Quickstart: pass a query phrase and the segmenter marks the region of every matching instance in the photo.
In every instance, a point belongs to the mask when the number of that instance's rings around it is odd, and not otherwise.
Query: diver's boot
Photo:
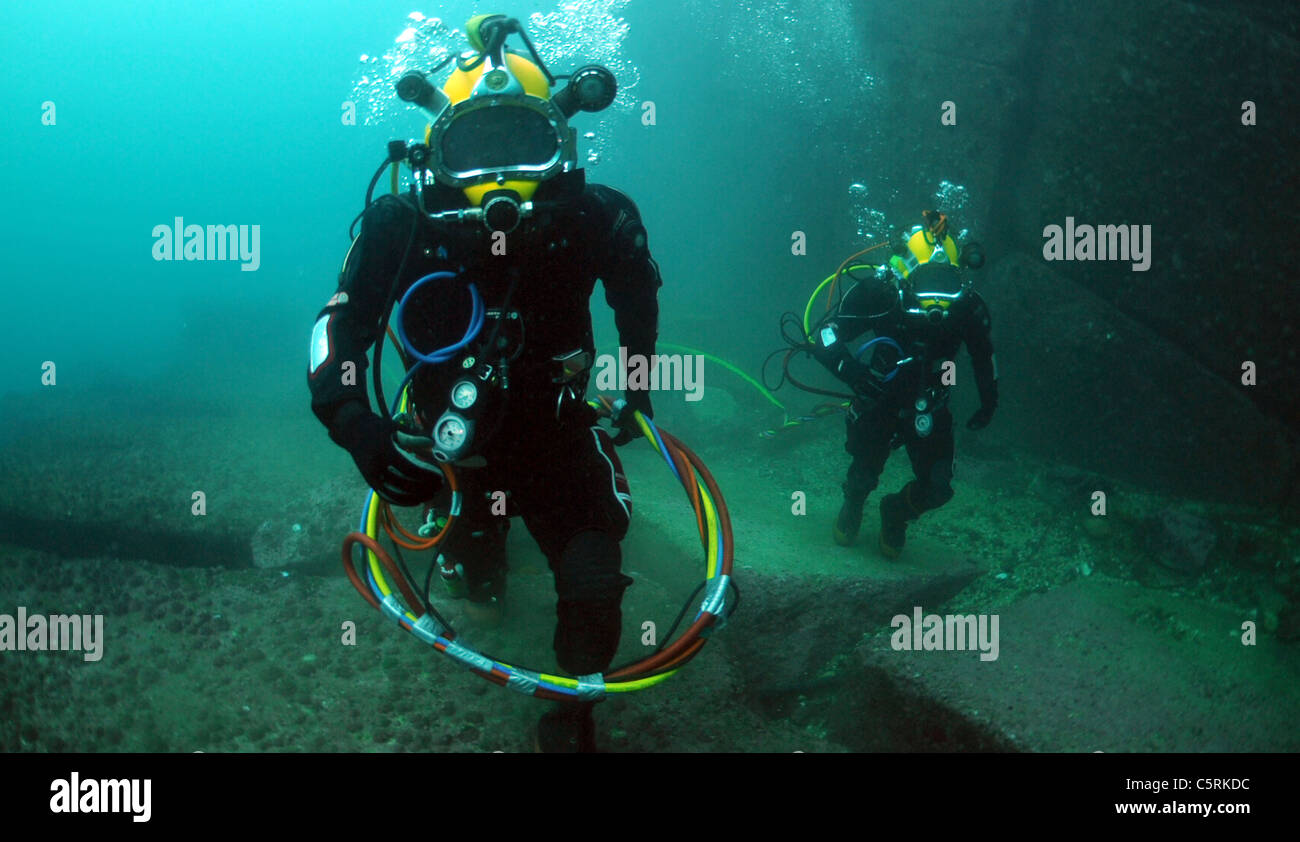
[[[891,559],[899,556],[904,546],[908,521],[915,519],[918,514],[909,501],[908,487],[905,487],[901,492],[885,496],[880,503],[881,525],[879,537],[879,546],[882,554]]]
[[[539,753],[596,753],[594,718],[592,712],[595,702],[560,702],[540,718],[535,733],[534,748]]]
[[[833,525],[832,533],[834,541],[841,546],[851,546],[856,542],[861,524],[866,497],[865,493],[860,495],[846,493],[842,506]]]

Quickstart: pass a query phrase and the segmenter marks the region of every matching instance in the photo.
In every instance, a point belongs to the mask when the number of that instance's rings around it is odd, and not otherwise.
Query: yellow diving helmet
[[[576,131],[568,125],[568,118],[578,111],[598,111],[611,104],[618,88],[610,71],[598,65],[588,65],[570,74],[568,85],[552,96],[551,89],[556,83],[518,21],[503,15],[477,15],[465,25],[472,50],[457,56],[455,68],[440,89],[432,87],[418,71],[407,74],[398,84],[398,96],[420,106],[431,117],[424,136],[428,152],[426,168],[438,182],[462,190],[470,206],[489,212],[488,205],[499,201],[519,206],[530,201],[541,181],[577,168]],[[508,49],[504,42],[510,33],[520,34],[532,59]]]
[[[891,258],[890,265],[900,282],[905,281],[917,267],[933,261],[937,263],[947,263],[954,266],[960,265],[957,245],[947,230],[947,215],[935,211],[927,210],[922,213],[926,226],[913,226],[910,232],[906,243],[908,254]]]
[[[923,212],[924,226],[914,226],[908,236],[906,254],[890,258],[889,264],[897,280],[905,316],[920,318],[933,324],[941,323],[946,317],[952,305],[961,300],[971,285],[968,276],[957,271],[957,267],[967,265],[954,240],[949,233],[946,214],[928,210]],[[983,262],[982,249],[978,249],[978,264],[970,260],[973,269]]]

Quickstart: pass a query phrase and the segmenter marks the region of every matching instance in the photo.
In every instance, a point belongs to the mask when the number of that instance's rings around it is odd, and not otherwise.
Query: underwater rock
[[[1152,550],[1161,565],[1173,570],[1186,573],[1198,572],[1206,566],[1209,556],[1217,541],[1217,536],[1213,525],[1204,518],[1172,508],[1168,508],[1161,511],[1155,520],[1155,527],[1152,531]]]
[[[1235,566],[1241,569],[1262,573],[1270,573],[1278,567],[1277,560],[1285,551],[1285,546],[1279,533],[1261,525],[1224,522],[1222,526],[1224,531],[1220,537],[1221,543],[1220,547],[1225,557]]]
[[[1294,557],[1288,562],[1283,562],[1278,564],[1273,580],[1274,586],[1281,592],[1293,600],[1300,601],[1300,557]]]
[[[1089,487],[1089,473],[1193,499],[1238,504],[1244,499],[1270,509],[1297,495],[1287,479],[1300,456],[1300,438],[1254,408],[1241,388],[1206,371],[1186,351],[1133,320],[1061,272],[1060,266],[1014,252],[991,262],[977,286],[992,310],[1003,394],[1020,396],[1018,405],[1008,398],[983,436],[1062,467],[1044,474],[1033,486],[1038,495],[1079,503],[1078,496],[1106,487]],[[954,414],[974,410],[975,397],[959,387],[953,397]]]
[[[1278,616],[1276,633],[1279,640],[1286,642],[1292,642],[1300,640],[1300,609],[1293,605],[1288,605]]]
[[[263,569],[271,569],[301,565],[309,560],[307,533],[299,524],[293,524],[280,520],[266,520],[258,527],[251,539],[252,560],[255,567]]]
[[[984,572],[956,555],[932,551],[924,566],[909,564],[848,576],[745,572],[745,607],[730,620],[725,646],[745,676],[751,699],[796,691],[811,692],[821,671],[832,658],[854,645],[865,629],[887,624],[896,613],[910,612],[915,605],[939,604],[954,596]],[[774,630],[780,630],[779,656],[775,657],[769,635]],[[920,554],[924,541],[910,549]]]
[[[1013,742],[1018,750],[1051,752],[1134,751],[1214,752],[1294,751],[1300,740],[1293,723],[1300,712],[1300,697],[1293,692],[1298,669],[1291,652],[1262,646],[1247,659],[1242,656],[1239,610],[1190,596],[1179,596],[1091,578],[1076,581],[1000,608],[1000,658],[986,663],[968,652],[900,651],[884,633],[865,639],[856,649],[862,668],[858,696],[872,701],[853,710],[859,741],[831,732],[852,750],[907,751],[937,747],[914,727],[920,710],[953,733],[952,723],[964,723],[971,729],[942,748],[952,751],[977,750],[983,745]]]
[[[1113,536],[1113,530],[1109,521],[1105,516],[1083,515],[1082,522],[1083,531],[1091,538],[1097,540],[1106,540]]]

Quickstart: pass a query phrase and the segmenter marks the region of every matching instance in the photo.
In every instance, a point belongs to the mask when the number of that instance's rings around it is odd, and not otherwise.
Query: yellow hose
[[[610,682],[605,685],[605,691],[613,693],[634,692],[657,684],[677,673],[677,668],[657,675],[629,681]],[[367,549],[371,573],[381,593],[386,597],[393,592],[383,574],[382,565],[374,552]],[[718,534],[716,510],[706,489],[697,480],[706,513],[706,519],[711,539]],[[376,493],[372,490],[366,525],[366,535],[378,541],[378,525],[380,505],[374,499]],[[541,682],[555,686],[575,689],[580,685],[577,679],[538,672],[538,677]],[[708,546],[707,578],[715,577],[717,568],[717,540],[709,540]],[[651,431],[644,416],[638,411],[634,415],[643,433],[659,451],[658,441]],[[523,671],[514,665],[499,661],[493,662],[517,673]],[[419,620],[410,610],[404,609],[404,613],[409,622],[413,624]]]
[[[806,306],[804,315],[803,326],[805,335],[810,334],[811,311],[816,299],[823,289],[836,278],[839,272],[829,276],[819,284],[810,297]],[[844,272],[851,272],[858,269],[875,269],[876,265],[866,264],[859,264],[847,268]]]

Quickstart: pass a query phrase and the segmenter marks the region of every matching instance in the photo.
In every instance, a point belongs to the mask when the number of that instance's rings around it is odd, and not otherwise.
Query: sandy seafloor
[[[1293,639],[1297,536],[1247,508],[1173,499],[1068,466],[1040,464],[959,429],[956,498],[912,527],[904,558],[888,562],[874,551],[879,494],[899,488],[909,477],[905,454],[895,453],[868,508],[860,546],[842,549],[829,540],[845,461],[842,419],[832,416],[762,441],[756,433],[781,421],[755,396],[717,386],[699,405],[660,401],[659,421],[697,451],[716,476],[732,513],[741,608],[687,667],[655,688],[610,699],[597,709],[599,747],[610,752],[835,752],[881,750],[1164,751],[1292,751],[1300,749],[1300,646]],[[307,413],[273,415],[216,404],[98,406],[94,425],[57,399],[31,398],[2,448],[0,612],[103,614],[104,657],[89,664],[76,652],[0,652],[0,749],[7,751],[523,752],[544,703],[492,686],[381,618],[355,593],[340,569],[338,542],[355,525],[364,489],[351,463]],[[637,582],[627,593],[620,663],[644,655],[643,622],[665,631],[704,570],[685,495],[644,441],[622,449],[634,496],[634,524],[625,544],[625,569]],[[545,563],[519,523],[515,523],[508,616],[500,630],[475,629],[455,602],[439,603],[468,645],[530,668],[552,671],[553,590]],[[928,612],[999,614],[1000,658],[984,663],[975,652],[897,652],[890,647],[890,617],[919,605]],[[1171,508],[1215,528],[1215,547],[1200,564],[1153,538]],[[1109,492],[1109,514],[1102,523],[1087,512],[1095,488]],[[1242,622],[1257,623],[1258,644],[1242,646]],[[190,513],[195,489],[205,490],[207,515]],[[356,622],[356,645],[340,642],[346,621]],[[806,493],[807,514],[792,513],[794,492]]]

